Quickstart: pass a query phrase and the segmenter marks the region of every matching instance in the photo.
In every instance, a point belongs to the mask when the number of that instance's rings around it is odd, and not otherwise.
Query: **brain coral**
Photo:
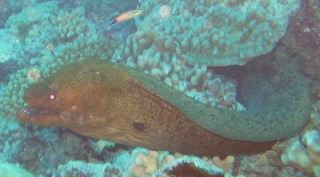
[[[138,26],[137,33],[132,35],[127,38],[127,44],[130,43],[123,51],[124,54],[130,51],[131,57],[137,58],[141,54],[145,53],[168,52],[169,54],[178,53],[190,64],[202,64],[214,66],[242,65],[248,62],[251,58],[271,51],[286,31],[290,14],[300,6],[299,0],[271,0],[267,1],[261,0],[243,0],[239,1],[229,0],[202,0],[198,1],[186,0],[163,0],[160,4],[158,0],[149,0],[147,1],[141,1],[140,9],[144,10],[142,17],[144,18]]]

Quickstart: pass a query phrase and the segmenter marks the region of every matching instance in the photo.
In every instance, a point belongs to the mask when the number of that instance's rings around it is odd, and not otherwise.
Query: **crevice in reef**
[[[284,46],[279,46],[268,54],[256,57],[250,62],[243,66],[237,66],[215,67],[213,71],[217,74],[220,74],[232,79],[236,82],[237,88],[237,100],[244,105],[247,109],[252,110],[260,110],[265,108],[266,104],[268,104],[269,97],[274,93],[280,91],[278,90],[283,90],[282,86],[285,87],[285,77],[279,78],[277,79],[284,79],[283,82],[275,82],[278,73],[276,67],[280,67],[282,64],[284,69],[289,66],[295,71],[299,74],[303,75],[302,72],[300,74],[299,61],[298,56]]]

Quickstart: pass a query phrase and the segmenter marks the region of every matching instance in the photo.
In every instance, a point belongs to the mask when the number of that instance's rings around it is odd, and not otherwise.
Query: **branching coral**
[[[312,175],[315,176],[319,177],[320,175],[320,135],[319,137],[320,132],[316,130],[311,130],[313,131],[307,131],[304,135],[301,142],[298,140],[294,141],[292,145],[288,147],[286,151],[281,157],[282,162],[287,165],[291,165]]]

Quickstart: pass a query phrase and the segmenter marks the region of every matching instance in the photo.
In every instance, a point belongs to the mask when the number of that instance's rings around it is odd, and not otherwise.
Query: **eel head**
[[[46,126],[61,126],[71,128],[84,125],[99,123],[99,121],[106,121],[101,118],[106,117],[106,108],[110,107],[111,98],[117,95],[121,90],[119,80],[114,84],[116,77],[105,77],[110,74],[109,71],[104,71],[103,67],[100,67],[101,63],[91,66],[84,65],[79,62],[79,64],[75,64],[61,69],[56,73],[40,82],[32,85],[25,91],[24,100],[30,105],[27,107],[21,108],[18,113],[18,118],[22,121],[35,125]],[[116,74],[121,75],[112,68],[109,69]]]
[[[49,85],[47,80],[46,82],[30,86],[26,91],[25,98],[24,96],[25,101],[29,104],[29,107],[24,107],[19,110],[18,116],[21,121],[30,123],[35,125],[44,126],[58,126],[67,125],[71,122],[74,117],[72,109],[64,108],[62,109],[63,105],[60,103],[64,103],[66,101],[65,97],[60,96],[61,94],[61,90],[59,90],[59,86],[55,85],[52,81]],[[75,108],[78,105],[74,105]]]

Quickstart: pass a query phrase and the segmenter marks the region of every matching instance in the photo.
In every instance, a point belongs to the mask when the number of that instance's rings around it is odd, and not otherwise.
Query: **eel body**
[[[287,73],[286,83],[288,87],[293,89],[296,95],[291,96],[282,89],[267,101],[271,102],[262,109],[251,110],[240,112],[215,108],[201,103],[151,77],[137,70],[121,65],[108,62],[104,60],[89,59],[66,65],[48,78],[36,84],[32,85],[26,90],[25,100],[30,106],[20,110],[17,115],[20,120],[31,124],[43,126],[59,126],[66,127],[82,135],[100,139],[105,139],[128,145],[144,147],[154,150],[162,150],[175,151],[186,154],[209,155],[216,155],[221,156],[259,153],[268,150],[276,140],[286,138],[298,132],[305,123],[307,114],[308,91],[300,88],[301,83],[296,87],[297,82],[305,82]],[[285,104],[282,107],[278,105]]]

